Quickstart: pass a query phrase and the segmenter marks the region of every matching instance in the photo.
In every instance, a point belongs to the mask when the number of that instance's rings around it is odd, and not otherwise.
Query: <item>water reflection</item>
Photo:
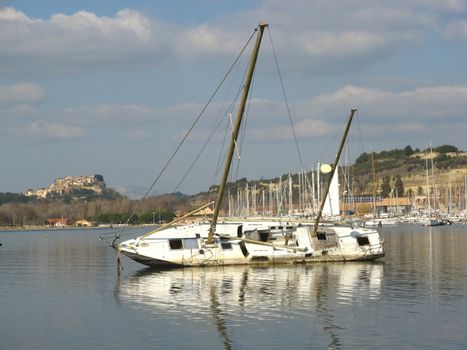
[[[119,278],[114,251],[97,239],[102,230],[80,230],[0,232],[0,298],[4,317],[0,319],[0,349],[80,349],[85,348],[108,349],[151,348],[204,349],[233,348],[275,349],[294,348],[371,349],[376,348],[447,349],[465,349],[465,316],[467,312],[467,224],[426,228],[415,225],[399,225],[392,228],[384,228],[387,254],[383,264],[356,263],[258,268],[234,267],[165,271],[143,270],[133,272],[141,266],[124,260],[124,268]]]
[[[147,269],[141,270],[128,277],[121,277],[117,283],[115,295],[122,304],[139,309],[143,308],[154,315],[162,315],[171,319],[188,318],[192,320],[203,320],[216,328],[225,349],[231,349],[234,342],[232,338],[232,328],[240,325],[257,326],[266,321],[276,323],[293,322],[293,320],[307,320],[308,325],[319,325],[328,336],[328,348],[341,348],[339,333],[340,326],[335,321],[337,306],[344,306],[379,298],[384,269],[384,263],[347,263],[345,264],[322,264],[306,266],[256,267],[243,266],[239,267],[198,268],[158,271]]]

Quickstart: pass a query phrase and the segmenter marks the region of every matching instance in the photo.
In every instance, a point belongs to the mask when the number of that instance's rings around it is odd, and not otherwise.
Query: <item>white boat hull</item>
[[[207,233],[209,226],[205,224],[197,224],[170,228],[153,234],[143,238],[137,238],[123,242],[116,247],[121,253],[138,262],[148,266],[163,268],[194,266],[251,265],[309,263],[315,262],[344,261],[374,260],[384,256],[383,244],[377,231],[364,228],[353,228],[341,226],[325,228],[326,232],[320,232],[317,238],[310,240],[309,235],[312,225],[279,225],[273,222],[256,222],[252,223],[229,223],[219,224],[216,231],[220,232],[213,244],[206,244]],[[249,238],[256,235],[257,240]]]

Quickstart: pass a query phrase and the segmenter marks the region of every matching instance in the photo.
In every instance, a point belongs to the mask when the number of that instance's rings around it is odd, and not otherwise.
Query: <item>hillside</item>
[[[415,149],[414,151],[409,145],[404,149],[396,149],[389,151],[384,151],[374,154],[374,167],[379,190],[384,178],[389,176],[393,188],[397,176],[401,177],[406,192],[415,194],[421,190],[419,188],[426,189],[427,185],[426,172],[428,165],[430,182],[434,183],[440,187],[447,186],[449,183],[451,187],[463,187],[465,179],[467,175],[467,152],[461,151],[454,146],[444,145],[445,146],[434,147],[432,151]],[[359,192],[371,193],[373,184],[372,167],[371,154],[364,153],[357,158],[355,163],[352,167],[352,172],[358,183],[358,188]]]
[[[396,149],[374,153],[374,164],[377,186],[377,194],[381,195],[384,180],[388,180],[391,194],[396,186],[397,177],[400,177],[404,191],[401,195],[406,196],[423,195],[427,192],[426,175],[426,167],[428,162],[430,182],[435,182],[441,197],[445,195],[449,186],[451,191],[464,192],[464,185],[467,174],[467,152],[458,150],[455,146],[445,145],[428,150],[412,149],[411,145],[401,149]],[[343,171],[350,175],[350,181],[355,195],[372,194],[374,183],[372,172],[372,154],[364,153],[358,157],[353,165]],[[210,189],[212,193],[210,198],[208,191],[189,196],[182,196],[166,195],[151,197],[163,206],[167,205],[168,209],[176,211],[186,211],[206,203],[209,198],[213,199],[218,186],[214,185]],[[251,180],[244,178],[227,185],[227,189],[235,196],[239,190],[244,192],[247,184],[250,192],[256,189],[256,194],[259,198],[261,191],[270,191],[270,187],[276,192],[280,177],[271,179]],[[294,201],[299,200],[298,188],[299,178],[298,174],[291,174],[293,185],[293,192],[292,196]],[[282,176],[283,187],[288,178],[288,174]],[[340,191],[344,191],[345,186],[341,185]],[[311,178],[311,173],[307,173],[308,178]],[[430,170],[433,162],[433,172]],[[226,209],[227,204],[223,203]],[[341,184],[345,182],[341,180]]]
[[[131,213],[135,213],[131,223],[151,223],[157,220],[171,220],[174,214],[183,214],[201,206],[216,198],[218,186],[214,185],[207,191],[192,195],[177,193],[159,195],[140,200],[132,200],[105,186],[102,175],[93,176],[69,177],[57,180],[47,188],[29,191],[28,195],[17,193],[0,193],[0,226],[42,225],[48,218],[68,218],[71,222],[86,218],[95,224],[106,223],[125,223]],[[397,186],[397,196],[425,196],[428,189],[426,182],[426,166],[430,167],[429,176],[431,183],[430,194],[436,188],[438,198],[445,204],[452,199],[453,206],[462,209],[465,205],[465,180],[467,176],[467,153],[449,145],[435,147],[433,151],[414,149],[407,145],[404,149],[396,149],[374,153],[374,166],[377,184],[377,194],[383,197],[392,195]],[[281,197],[280,209],[284,212],[291,208],[288,200],[292,197],[293,205],[310,199],[312,173],[307,174],[308,194],[304,194],[303,177],[296,174],[285,175],[271,179],[249,180],[243,178],[228,184],[223,207],[227,211],[230,194],[231,206],[241,215],[240,209],[249,206],[250,211],[270,209],[277,213]],[[353,165],[343,171],[346,175],[346,182],[341,178],[340,192],[347,191],[347,184],[351,184],[351,192],[355,195],[367,195],[373,193],[374,180],[372,174],[372,154],[364,153],[358,157]],[[326,177],[321,175],[322,180]]]

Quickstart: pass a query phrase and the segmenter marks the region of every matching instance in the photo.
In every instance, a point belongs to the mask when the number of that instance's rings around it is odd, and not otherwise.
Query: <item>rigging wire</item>
[[[240,137],[240,141],[238,145],[239,149],[239,153],[242,154],[244,143],[246,131],[246,126],[248,121],[249,113],[251,105],[251,98],[254,88],[256,73],[254,70],[253,74],[249,92],[248,94],[246,110],[244,119],[244,123],[242,124],[242,128]],[[240,167],[241,158],[237,160],[237,162],[235,172],[236,173],[232,173],[233,177],[232,181],[237,181],[238,179],[239,165]]]
[[[227,133],[229,122],[227,121],[223,139],[219,154],[218,160],[215,169],[213,183],[214,183],[216,179],[220,172],[221,166],[222,166],[221,161],[223,151],[227,137]],[[234,98],[232,100],[226,110],[223,116],[228,116],[228,118],[231,122],[231,115],[234,109],[234,107],[238,100],[239,94],[240,96],[241,88],[242,84],[241,83],[239,88],[238,88]],[[240,63],[236,65],[236,69],[227,93],[223,106],[225,106],[227,100],[229,95],[232,90],[234,81],[235,81],[239,71]],[[244,73],[242,80],[243,83],[245,75]]]
[[[333,137],[328,143],[322,151],[318,158],[318,159],[322,159],[324,154],[328,149],[330,146],[341,132],[344,127],[343,123],[336,132]]]
[[[359,111],[358,108],[356,114],[357,126],[358,130],[360,139],[361,150],[362,154],[365,150],[364,140],[363,139],[360,124],[359,115]]]
[[[270,27],[269,29],[269,26],[267,27],[273,53],[277,70],[277,71],[279,78],[286,107],[294,139],[294,140],[298,155],[301,169],[303,170],[303,164],[300,150],[295,130],[289,106],[288,100],[286,94],[284,85],[281,72],[279,68],[279,65],[278,60],[273,42]]]
[[[120,238],[120,234],[124,232],[123,231],[129,224],[130,220],[132,219],[136,212],[140,207],[142,203],[148,196],[152,191],[156,184],[184,143],[204,113],[207,108],[214,98],[229,75],[232,70],[235,66],[253,37],[257,31],[257,27],[250,36],[246,43],[229,68],[221,81],[218,85],[209,99],[191,126],[169,158],[164,165],[162,169],[157,176],[143,197],[138,203],[133,210],[125,225],[120,232],[116,234],[114,239],[112,245]]]
[[[216,132],[219,127],[222,123],[223,119],[219,118],[211,131],[209,136],[208,137],[208,138],[201,148],[197,155],[183,176],[174,189],[173,192],[176,192],[182,184],[202,154]]]
[[[233,130],[233,125],[232,127],[230,117],[229,115],[229,119],[227,122],[226,129],[221,149],[220,150],[217,165],[216,164],[215,178],[219,175],[221,168],[224,163],[222,160],[222,155],[224,151],[225,142],[227,138],[226,136],[229,128],[229,125]],[[245,78],[246,72],[246,70],[243,78],[236,95],[234,99],[229,107],[228,111],[231,112],[235,109],[234,108],[238,101],[238,99],[242,90],[243,84]]]
[[[182,184],[191,171],[194,166],[207,146],[214,136],[220,126],[224,120],[223,117],[227,116],[232,107],[234,102],[230,103],[229,107],[228,107],[223,115],[222,115],[221,111],[225,108],[226,101],[225,100],[219,111],[218,116],[210,133],[207,139],[203,145],[195,158],[173,191],[176,192]],[[232,87],[232,83],[227,94],[228,96]],[[237,100],[239,93],[239,91],[236,96]],[[216,178],[218,173],[217,171],[215,176]],[[224,145],[225,138],[223,143]]]
[[[218,160],[216,165],[215,172],[213,178],[212,183],[216,183],[216,178],[218,177],[221,170],[222,166],[225,162],[225,157],[223,161],[222,156],[225,155],[224,148],[226,144],[229,127],[230,125],[231,133],[233,132],[232,113],[234,110],[237,103],[243,87],[245,80],[247,69],[245,66],[243,77],[236,94],[234,99],[232,101],[224,116],[228,115],[228,118],[226,120],[226,126],[222,143],[219,153]],[[214,187],[211,187],[209,195],[209,201],[211,201],[213,193]],[[238,145],[235,141],[234,147],[237,149],[238,157],[240,157],[240,150],[238,149]]]

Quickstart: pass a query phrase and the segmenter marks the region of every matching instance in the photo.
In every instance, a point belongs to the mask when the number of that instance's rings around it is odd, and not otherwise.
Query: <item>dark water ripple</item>
[[[416,226],[402,225],[384,231],[387,255],[384,262],[372,263],[320,264],[305,266],[265,267],[233,267],[163,271],[151,270],[125,259],[123,273],[117,274],[115,252],[97,238],[104,230],[77,230],[14,232],[0,232],[0,311],[0,349],[154,349],[159,348],[254,349],[313,348],[348,349],[466,349],[464,319],[467,313],[467,226],[457,225],[429,229]]]

